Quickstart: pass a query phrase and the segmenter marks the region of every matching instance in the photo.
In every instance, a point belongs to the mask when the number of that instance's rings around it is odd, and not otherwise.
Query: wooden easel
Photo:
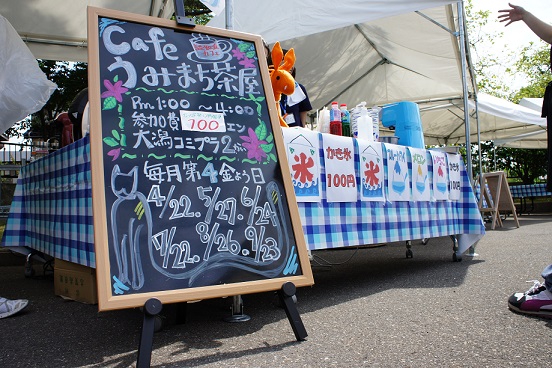
[[[496,224],[502,227],[502,221],[500,217],[500,211],[508,211],[512,213],[518,229],[520,227],[515,207],[507,180],[506,174],[502,171],[497,172],[483,173],[480,185],[480,193],[478,206],[481,213],[490,213],[492,218],[491,229],[495,229]]]

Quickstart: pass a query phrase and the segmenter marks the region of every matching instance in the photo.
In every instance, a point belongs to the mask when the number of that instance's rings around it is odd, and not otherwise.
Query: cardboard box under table
[[[55,295],[81,302],[91,304],[97,304],[98,300],[97,293],[96,272],[95,269],[70,262],[64,261],[56,258],[54,266],[54,289]]]

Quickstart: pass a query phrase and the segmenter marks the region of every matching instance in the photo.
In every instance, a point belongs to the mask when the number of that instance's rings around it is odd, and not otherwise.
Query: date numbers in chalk
[[[224,119],[224,115],[221,113],[216,113],[200,111],[192,111],[180,110],[180,114],[182,129],[183,130],[202,132],[226,132],[226,127]]]

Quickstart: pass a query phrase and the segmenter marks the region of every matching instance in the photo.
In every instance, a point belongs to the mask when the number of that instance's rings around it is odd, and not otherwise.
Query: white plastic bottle
[[[360,111],[357,123],[358,129],[358,139],[368,141],[374,141],[373,128],[372,119],[367,108],[365,106],[365,102],[361,102]]]
[[[324,133],[330,133],[330,113],[326,106],[320,111],[318,123],[318,128],[319,132]]]

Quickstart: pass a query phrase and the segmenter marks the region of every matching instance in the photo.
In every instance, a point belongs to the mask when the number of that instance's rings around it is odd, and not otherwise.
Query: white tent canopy
[[[367,22],[388,17],[457,2],[459,0],[414,0],[410,1],[400,0],[344,0],[339,2],[324,0],[305,0],[298,2],[293,0],[265,1],[261,2],[253,0],[233,0],[233,18],[232,22],[234,30],[260,34],[269,43],[287,40]],[[211,21],[209,25],[225,28],[226,24],[225,14],[222,13]]]
[[[7,19],[26,43],[36,58],[41,59],[75,61],[87,61],[87,6],[106,8],[140,14],[167,18],[172,15],[174,7],[174,0],[34,0],[30,1],[12,0],[0,0],[0,14]]]
[[[539,112],[540,113],[542,112],[543,98],[522,98],[519,103],[519,105],[532,109]]]
[[[452,144],[465,142],[465,131],[463,121],[463,95],[456,1],[448,0],[348,0],[337,3],[326,0],[306,0],[299,2],[284,0],[274,2],[250,0],[233,0],[233,29],[262,35],[269,42],[281,41],[285,48],[295,47],[297,55],[298,80],[307,87],[313,106],[318,109],[334,100],[353,106],[364,100],[371,106],[404,100],[419,102],[421,109],[427,144]],[[167,18],[173,14],[174,0],[36,0],[32,1],[2,0],[0,4],[0,14],[7,18],[37,58],[74,61],[86,61],[86,7],[89,5]],[[224,12],[209,24],[225,28]],[[471,119],[471,141],[477,141],[475,119]],[[513,134],[524,134],[528,128],[507,129]],[[506,128],[496,124],[491,130],[498,131]],[[484,133],[482,140],[492,134]]]
[[[477,103],[479,119],[479,134],[482,141],[493,141],[498,145],[505,145],[509,147],[528,148],[546,148],[546,141],[544,147],[531,145],[510,145],[518,136],[525,137],[546,133],[546,120],[540,117],[540,112],[484,93],[478,93],[477,98]],[[463,107],[452,103],[447,103],[445,107],[438,109],[420,109],[426,135],[430,141],[449,144],[462,143],[465,139]],[[471,118],[471,141],[477,141],[477,119]],[[474,102],[469,100],[470,116],[475,116],[476,112]]]
[[[422,102],[449,100],[462,105],[463,94],[456,0],[347,0],[337,3],[326,0],[307,0],[300,2],[281,0],[276,2],[249,0],[234,0],[232,9],[234,30],[259,34],[270,42],[280,40],[285,48],[294,47],[297,53],[298,80],[306,86],[315,109],[321,108],[335,99],[352,107],[364,100],[371,106],[404,100]],[[28,1],[4,0],[0,3],[0,13],[7,18],[30,48],[36,58],[77,61],[86,61],[86,6],[90,5],[156,16],[167,17],[172,14],[174,6],[173,0],[41,0]],[[224,12],[209,23],[214,26],[225,27]],[[424,13],[413,13],[419,9]]]
[[[542,124],[542,129],[530,132],[526,132],[521,134],[495,140],[495,144],[503,147],[520,148],[547,149],[547,144],[546,119],[541,118]],[[535,115],[541,116],[543,98],[524,98],[520,101],[519,105],[535,111]]]
[[[448,98],[462,98],[462,80],[458,40],[451,32],[456,32],[456,6],[446,5],[454,1],[344,1],[337,3],[325,0],[294,2],[290,0],[260,3],[253,0],[234,0],[233,28],[239,31],[259,33],[269,44],[279,40],[284,48],[294,48],[297,56],[297,80],[307,88],[313,107],[319,109],[335,100],[352,107],[364,100],[371,106],[404,100],[415,101]],[[224,27],[226,17],[222,14],[212,20],[209,25]],[[423,14],[447,28],[442,28],[414,10],[423,10]]]
[[[450,103],[461,107],[467,105],[463,97],[474,93],[474,82],[469,70],[468,54],[463,54],[458,14],[458,5],[456,1],[344,1],[337,3],[328,0],[308,1],[294,3],[290,1],[257,3],[253,0],[234,0],[232,27],[238,31],[257,32],[269,42],[280,41],[284,48],[294,48],[297,56],[297,80],[306,87],[314,109],[319,109],[335,101],[347,104],[350,109],[364,100],[368,106],[377,106],[400,101],[416,101],[423,109]],[[448,140],[449,130],[439,137],[428,136],[426,122],[422,119],[426,144],[450,144],[460,142]],[[219,15],[208,24],[221,27],[225,24],[224,15]],[[295,14],[283,24],[278,23],[289,14]],[[461,143],[467,142],[465,130]],[[449,110],[442,110],[449,120]],[[282,12],[276,8],[294,10]]]
[[[456,144],[466,142],[463,84],[461,66],[462,60],[458,35],[459,30],[457,6],[451,1],[345,1],[338,3],[324,0],[295,2],[287,1],[257,3],[253,0],[235,0],[231,25],[237,30],[260,33],[269,44],[279,40],[285,48],[293,47],[297,55],[297,80],[306,86],[314,108],[319,109],[336,100],[351,107],[364,100],[371,106],[406,100],[417,102],[420,107],[426,144]],[[469,100],[470,132],[469,141],[508,139],[512,137],[541,134],[546,126],[545,120],[532,110],[485,94],[479,94],[477,98],[479,108],[477,121],[474,100]],[[211,21],[210,25],[225,27],[225,15],[221,14]],[[472,78],[468,69],[467,78],[469,93],[474,95]],[[295,9],[283,13],[280,9]]]

